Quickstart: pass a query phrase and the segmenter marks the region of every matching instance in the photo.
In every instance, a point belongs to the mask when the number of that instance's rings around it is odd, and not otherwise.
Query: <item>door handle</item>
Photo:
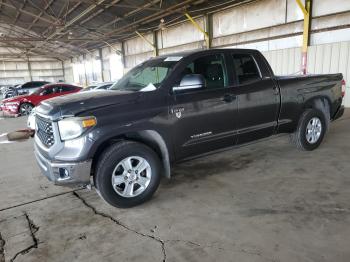
[[[236,95],[230,94],[225,94],[223,98],[223,101],[229,103],[233,101],[237,98]]]

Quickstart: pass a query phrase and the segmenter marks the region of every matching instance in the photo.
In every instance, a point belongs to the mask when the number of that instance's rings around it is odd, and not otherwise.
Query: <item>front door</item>
[[[188,65],[181,76],[188,74],[200,74],[206,79],[206,85],[201,89],[189,90],[182,93],[176,93],[172,95],[169,111],[174,122],[172,132],[173,141],[177,160],[234,145],[236,141],[235,125],[237,116],[237,102],[233,93],[233,89],[228,87],[228,79],[225,59],[223,54],[214,54],[197,58]]]

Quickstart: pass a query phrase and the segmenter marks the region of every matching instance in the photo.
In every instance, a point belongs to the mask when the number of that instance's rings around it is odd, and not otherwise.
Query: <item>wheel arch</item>
[[[29,104],[33,106],[33,109],[35,107],[34,103],[30,101],[22,101],[24,100],[20,101],[19,106],[21,106],[23,104]]]
[[[28,104],[32,106],[34,108],[35,107],[34,103],[33,103],[30,101],[24,100],[20,100],[22,101],[19,101],[18,109],[18,113],[20,114],[20,110],[22,105],[24,104]]]
[[[92,175],[94,175],[94,171],[97,163],[102,152],[111,145],[119,142],[124,140],[128,140],[137,142],[142,143],[148,146],[156,152],[159,157],[161,161],[165,178],[171,178],[170,158],[169,151],[164,139],[157,131],[151,130],[142,130],[136,131],[128,132],[111,137],[108,138],[99,144],[97,148],[94,152],[92,158]]]
[[[330,118],[331,114],[331,106],[332,104],[330,98],[326,96],[316,96],[318,97],[313,97],[305,101],[304,106],[304,110],[310,108],[315,108],[320,110],[324,112],[324,109],[328,109],[329,115]]]
[[[316,96],[318,97],[314,97],[306,101],[304,105],[304,111],[307,109],[312,108],[317,109],[323,113],[325,117],[326,123],[325,122],[326,128],[327,131],[329,128],[330,123],[332,115],[332,109],[331,105],[332,105],[330,100],[329,97],[325,96]]]

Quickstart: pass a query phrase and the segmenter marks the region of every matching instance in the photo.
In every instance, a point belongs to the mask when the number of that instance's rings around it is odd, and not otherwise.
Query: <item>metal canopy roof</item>
[[[185,19],[183,13],[188,12],[194,16],[200,15],[233,5],[251,1],[237,0],[226,1],[212,0],[185,0],[181,1],[169,0],[0,0],[0,58],[38,56],[54,57],[61,60],[85,53],[90,50],[121,41],[136,35],[135,31],[144,32],[155,30]]]

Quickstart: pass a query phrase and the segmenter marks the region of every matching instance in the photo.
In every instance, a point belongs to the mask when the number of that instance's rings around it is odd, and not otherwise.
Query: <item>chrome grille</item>
[[[36,126],[37,124],[36,130],[37,128],[36,133],[41,142],[48,147],[51,147],[54,143],[55,142],[54,137],[52,122],[49,120],[36,115]]]

